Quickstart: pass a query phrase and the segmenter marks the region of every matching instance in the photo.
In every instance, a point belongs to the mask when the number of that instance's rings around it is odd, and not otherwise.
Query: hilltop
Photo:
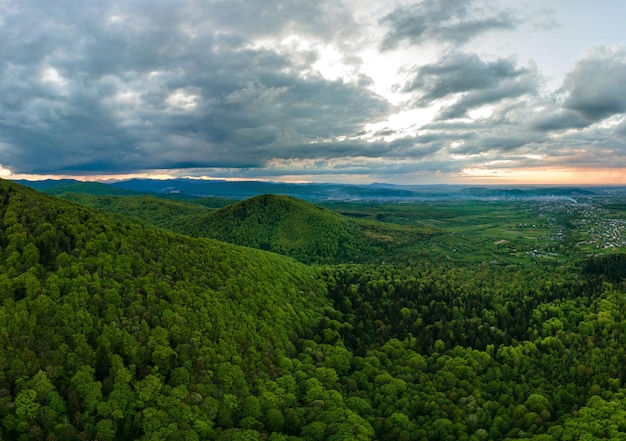
[[[186,233],[198,237],[210,237],[228,242],[252,247],[290,256],[305,262],[327,262],[357,260],[361,254],[374,251],[375,244],[367,238],[365,226],[335,212],[296,198],[269,194],[255,197],[229,205],[201,217],[196,216],[193,221],[185,225]]]

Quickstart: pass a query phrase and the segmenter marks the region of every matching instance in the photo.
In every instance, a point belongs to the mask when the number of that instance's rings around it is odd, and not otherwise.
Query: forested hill
[[[193,239],[135,223],[128,223],[5,181],[0,183],[0,438],[22,439],[134,439],[170,427],[164,434],[193,433],[195,437],[209,434],[223,401],[262,381],[269,381],[271,372],[277,372],[282,359],[294,350],[289,338],[315,325],[325,304],[324,289],[308,268],[288,258],[206,239]]]
[[[187,202],[182,200],[165,199],[147,195],[135,195],[131,196],[121,195],[97,195],[69,192],[58,193],[57,196],[89,207],[99,209],[107,212],[136,218],[144,222],[177,232],[185,232],[185,226],[194,222],[188,221],[190,217],[205,215],[212,209],[203,204]],[[228,200],[215,200],[220,207],[228,204]],[[181,231],[176,231],[179,226]]]
[[[626,439],[626,285],[623,254],[599,256],[576,268],[572,265],[468,263],[462,266],[417,258],[391,264],[339,264],[308,267],[288,257],[204,238],[191,238],[55,198],[0,180],[0,440],[317,441],[441,441]],[[222,210],[224,224],[240,218],[238,229],[277,242],[265,229],[287,228],[272,216],[288,219],[290,228],[317,218],[323,229],[351,225],[342,217],[292,199],[267,196]],[[248,228],[245,219],[256,220]]]
[[[374,240],[366,234],[366,226],[335,212],[290,196],[283,196],[266,194],[232,204],[203,216],[197,216],[192,219],[187,219],[185,225],[173,227],[193,236],[214,238],[228,242],[252,247],[287,255],[307,263],[316,262],[356,261],[368,254],[376,253],[376,248],[382,244]]]
[[[436,229],[418,225],[402,226],[369,218],[364,220],[361,213],[348,212],[350,217],[305,201],[287,196],[263,195],[243,201],[236,201],[219,198],[196,198],[170,194],[167,198],[150,195],[99,195],[68,192],[60,192],[56,196],[93,208],[129,217],[179,233],[196,237],[207,237],[290,256],[305,263],[347,263],[392,260],[408,247],[421,243],[437,233]]]

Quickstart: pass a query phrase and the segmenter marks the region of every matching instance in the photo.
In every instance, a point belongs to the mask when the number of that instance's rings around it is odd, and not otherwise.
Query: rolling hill
[[[205,215],[212,209],[203,204],[169,199],[159,198],[153,196],[141,195],[127,196],[97,195],[69,192],[65,192],[55,195],[61,198],[92,208],[102,210],[107,212],[135,218],[147,223],[175,231],[174,225],[184,225],[188,216]]]
[[[141,193],[122,188],[117,188],[107,184],[96,182],[85,182],[68,179],[55,180],[50,179],[41,181],[34,181],[18,180],[17,183],[30,187],[47,194],[56,195],[68,192],[96,195],[136,195]]]
[[[266,194],[235,203],[202,216],[197,216],[187,220],[186,225],[173,228],[196,237],[208,237],[290,256],[307,263],[316,262],[358,261],[380,252],[382,248],[391,238],[384,240],[368,235],[369,230],[366,224],[355,221],[337,213],[305,201],[286,196],[272,195]]]
[[[281,373],[281,359],[293,353],[292,337],[315,326],[327,302],[325,291],[312,270],[286,257],[206,239],[194,239],[142,224],[130,222],[51,197],[7,181],[0,181],[0,386],[0,437],[44,440],[46,433],[56,439],[135,439],[148,436],[152,439],[177,439],[184,432],[194,439],[212,437],[214,420],[222,418],[223,427],[229,427],[230,412],[222,402],[248,395],[253,384]]]
[[[305,263],[368,262],[394,258],[402,248],[420,243],[437,232],[433,228],[416,225],[399,225],[392,222],[381,222],[368,215],[348,211],[341,213],[290,196],[262,195],[243,201],[235,201],[219,198],[194,198],[177,195],[159,196],[137,194],[132,196],[98,195],[69,192],[57,193],[54,187],[44,191],[54,191],[58,197],[107,212],[126,216],[179,233],[196,237],[208,237],[231,243],[252,247],[293,257]]]

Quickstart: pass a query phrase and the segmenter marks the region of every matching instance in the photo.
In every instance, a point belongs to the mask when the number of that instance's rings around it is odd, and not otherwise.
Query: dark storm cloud
[[[444,102],[438,119],[421,127],[435,137],[441,137],[442,150],[457,158],[453,161],[457,170],[467,167],[523,168],[529,166],[586,167],[613,167],[622,164],[616,160],[626,153],[623,140],[626,133],[623,124],[594,124],[612,116],[623,114],[626,107],[625,51],[621,48],[595,48],[574,66],[557,92],[550,95],[542,94],[543,80],[534,68],[519,68],[510,60],[483,61],[472,55],[449,54],[438,62],[416,68],[403,90],[415,95],[415,102],[422,107]],[[491,115],[480,118],[454,119],[460,116],[467,116],[467,110],[478,107],[488,103],[492,110]]]
[[[564,107],[575,112],[588,121],[595,122],[616,114],[624,113],[626,109],[626,52],[623,48],[611,49],[597,47],[588,52],[584,58],[578,62],[574,68],[566,77],[562,91],[565,96]]]
[[[575,128],[583,128],[588,126],[589,122],[576,112],[569,110],[560,109],[550,112],[543,112],[536,116],[532,124],[533,128],[540,131],[560,131]]]
[[[425,0],[417,4],[399,7],[383,19],[382,23],[390,28],[382,44],[382,49],[386,50],[395,48],[400,42],[405,41],[414,44],[420,44],[434,40],[460,44],[464,43],[479,35],[492,30],[512,29],[516,27],[517,22],[511,12],[495,10],[487,5],[480,7],[475,2],[464,0]]]
[[[456,53],[450,53],[441,58],[438,62],[417,67],[414,70],[413,76],[403,88],[403,92],[422,91],[421,104],[427,104],[436,99],[442,98],[448,95],[469,90],[492,88],[502,80],[519,77],[523,70],[518,70],[510,60],[499,59],[493,62],[486,62],[480,59],[476,54]]]
[[[328,81],[314,74],[302,75],[319,56],[315,52],[286,47],[279,51],[263,46],[250,46],[250,38],[293,31],[317,33],[327,38],[350,34],[350,15],[332,2],[310,2],[288,1],[271,7],[261,2],[144,1],[93,3],[66,0],[61,7],[52,2],[13,3],[0,28],[0,164],[21,173],[57,173],[65,171],[113,172],[180,167],[259,167],[272,158],[293,156],[288,150],[292,145],[307,145],[314,152],[317,140],[355,135],[368,120],[384,113],[388,104],[359,84]]]
[[[570,129],[585,129],[600,121],[617,114],[623,114],[626,110],[626,53],[623,48],[610,49],[601,47],[597,47],[590,50],[574,67],[566,76],[563,85],[556,93],[553,100],[546,102],[541,111],[533,115],[530,124],[536,130],[559,133]],[[591,137],[588,142],[592,141]]]
[[[442,110],[440,118],[445,119],[463,117],[467,111],[486,104],[495,103],[507,98],[516,98],[525,94],[535,94],[538,82],[537,74],[533,69],[517,67],[513,60],[505,59],[498,59],[494,61],[484,61],[474,54],[458,53],[449,53],[435,63],[425,65],[414,68],[410,78],[402,88],[402,92],[411,92],[417,95],[415,102],[417,106],[427,106],[440,99],[455,97],[457,101]]]
[[[531,136],[530,134],[521,132],[523,133],[516,133],[508,135],[503,135],[491,134],[480,139],[480,151],[496,150],[500,152],[510,152],[518,149],[523,146],[527,146],[535,141],[544,141],[546,138],[538,134]]]
[[[423,159],[431,156],[443,147],[443,142],[439,136],[426,136],[408,137],[401,138],[391,141],[378,141],[350,140],[325,142],[317,145],[306,144],[294,145],[288,150],[284,150],[283,154],[277,157],[283,159],[322,159],[345,158],[396,159]]]

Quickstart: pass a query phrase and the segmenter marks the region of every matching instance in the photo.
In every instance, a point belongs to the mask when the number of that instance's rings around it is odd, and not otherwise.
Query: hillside
[[[175,231],[173,225],[184,225],[189,216],[206,215],[211,209],[203,204],[140,195],[130,196],[101,196],[69,192],[63,192],[55,196],[89,207],[112,213],[136,218],[151,224]]]
[[[372,254],[376,254],[384,243],[368,237],[366,226],[330,210],[289,196],[261,195],[214,211],[205,216],[195,218],[184,226],[187,234],[198,237],[210,237],[228,242],[252,247],[293,257],[304,262],[360,261]]]
[[[108,211],[123,214],[125,210],[133,211],[132,216],[144,218],[140,208],[134,206],[133,200],[137,201],[136,205],[144,206],[149,205],[148,209],[156,209],[155,199],[162,201],[175,201],[192,205],[186,208],[197,209],[196,204],[210,208],[221,208],[237,200],[218,197],[202,197],[175,193],[140,192],[116,187],[112,185],[96,182],[85,182],[70,180],[57,180],[29,181],[21,180],[16,182],[47,194],[74,201],[93,208],[100,208]],[[153,203],[145,202],[147,200]]]
[[[0,181],[0,410],[1,432],[11,439],[24,432],[28,439],[46,438],[42,434],[54,434],[55,439],[93,439],[98,433],[102,439],[133,439],[171,426],[168,433],[187,431],[207,436],[224,397],[241,395],[243,389],[269,379],[269,372],[277,371],[280,359],[294,350],[289,338],[316,324],[326,300],[313,272],[288,258],[205,239],[193,239],[142,225],[125,222],[5,181]]]
[[[117,188],[103,183],[93,182],[83,182],[69,179],[57,180],[49,180],[39,181],[32,181],[20,180],[15,182],[30,187],[47,194],[57,195],[63,193],[69,192],[96,195],[136,195],[140,193],[122,188]]]
[[[309,441],[526,440],[625,439],[626,429],[626,294],[622,253],[603,254],[576,265],[558,265],[542,260],[506,265],[469,260],[461,266],[447,259],[408,257],[399,249],[396,263],[347,264],[307,267],[288,257],[204,238],[191,238],[43,194],[0,180],[0,440],[126,440]],[[223,208],[221,222],[237,224],[237,230],[278,243],[274,231],[306,225],[306,230],[332,236],[360,224],[364,235],[390,233],[362,215],[378,217],[384,213],[340,205],[351,216],[367,220],[361,223],[291,198],[266,196]],[[486,220],[503,215],[503,204],[444,206],[435,213],[423,206],[436,223],[449,218],[455,234],[479,235]],[[404,208],[386,215],[412,224]],[[574,204],[554,207],[570,216]]]

